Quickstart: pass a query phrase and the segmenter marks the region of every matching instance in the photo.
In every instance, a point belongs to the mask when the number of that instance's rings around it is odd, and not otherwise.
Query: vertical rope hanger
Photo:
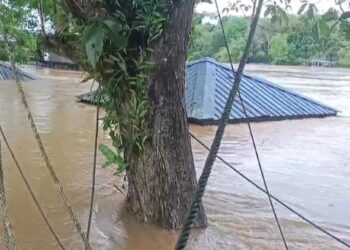
[[[277,197],[273,195],[270,192],[270,197],[276,202],[278,203],[305,222],[336,241],[349,249],[350,249],[350,244],[341,239],[340,238],[321,226],[317,224],[318,223],[312,221],[297,211]],[[228,167],[258,190],[262,192],[263,193],[268,194],[264,188],[260,186],[255,182],[237,169],[231,164],[222,157],[219,154],[217,157],[224,165]],[[210,148],[203,142],[197,137],[193,134],[189,133],[192,138],[196,141],[204,148],[208,151],[210,151]]]
[[[257,148],[256,143],[253,132],[245,106],[241,94],[240,90],[238,88],[238,96],[240,100],[244,114],[246,119],[250,137],[252,142],[259,169],[269,201],[274,217],[284,245],[285,249],[289,250],[288,249],[288,246],[281,226],[270,194],[266,179],[264,173],[261,162],[259,154]],[[232,72],[234,77],[235,79],[233,63],[224,28],[221,15],[219,9],[217,2],[217,0],[215,0],[216,7],[219,19],[220,24],[224,39],[226,49],[228,54]],[[256,9],[256,1],[254,1],[253,6],[253,11],[252,16],[254,16],[255,9],[257,11],[255,15],[255,16],[260,15],[260,10]],[[251,23],[251,29],[256,29],[257,23],[256,24],[254,23],[255,19],[253,19]]]
[[[19,163],[9,143],[1,126],[0,127],[0,133],[7,147],[20,175],[24,182],[24,183],[28,190],[38,210],[49,230],[55,239],[60,248],[64,250],[65,249],[57,234],[54,230],[39,203],[32,189],[31,188],[29,183],[23,172],[22,168]]]
[[[191,229],[193,223],[199,209],[206,186],[211,173],[212,167],[217,156],[226,125],[228,121],[229,117],[235,97],[239,89],[241,79],[249,51],[255,32],[256,28],[259,18],[263,3],[263,0],[259,0],[256,11],[256,15],[254,16],[247,41],[244,51],[243,55],[241,58],[237,72],[235,76],[233,85],[231,89],[217,130],[209,153],[207,158],[201,175],[199,179],[197,188],[192,198],[188,216],[187,217],[183,228],[181,232],[175,247],[176,250],[182,250],[186,247]],[[217,0],[215,2],[218,14],[221,15],[218,7]],[[229,52],[229,58],[232,63],[231,57]],[[231,67],[233,71],[233,64],[231,63]]]
[[[5,193],[4,180],[4,173],[2,163],[2,162],[1,139],[0,142],[0,215],[3,223],[3,227],[4,233],[3,240],[5,245],[8,250],[14,250],[18,249],[17,246],[15,235],[13,231],[9,216],[8,215],[7,202]]]
[[[59,180],[56,174],[50,161],[47,153],[38,131],[28,104],[25,93],[22,87],[21,81],[19,77],[19,73],[17,68],[15,64],[15,60],[12,52],[13,48],[10,44],[8,38],[8,33],[5,27],[3,27],[3,31],[6,49],[9,51],[9,57],[11,66],[20,97],[23,104],[27,113],[27,117],[30,123],[35,138],[43,159],[49,172],[62,199],[66,209],[77,230],[81,237],[86,249],[88,250],[92,249],[89,243],[85,233],[69,202],[67,197]]]
[[[255,139],[253,132],[246,109],[242,96],[240,91],[238,91],[238,94],[242,107],[246,120],[247,118],[247,123],[250,137],[252,142],[255,154],[259,168],[260,172],[268,198],[274,217],[275,220],[283,242],[285,249],[288,250],[288,246],[279,220],[273,203],[267,183],[262,166]]]
[[[94,144],[94,152],[93,161],[92,180],[91,193],[90,202],[89,215],[88,219],[87,234],[87,239],[89,240],[91,226],[92,220],[93,208],[95,193],[96,174],[97,156],[98,132],[99,134],[99,115],[100,109],[99,102],[98,100],[97,105],[98,105],[96,111],[95,131]]]
[[[88,241],[86,234],[83,229],[70,204],[61,184],[56,174],[50,161],[47,153],[36,126],[28,104],[26,98],[25,94],[20,81],[18,74],[18,70],[12,59],[11,63],[14,73],[17,87],[21,97],[22,102],[27,112],[27,117],[29,121],[36,140],[42,156],[52,178],[67,210],[70,216],[70,217],[74,224],[84,243],[86,249],[92,249]]]

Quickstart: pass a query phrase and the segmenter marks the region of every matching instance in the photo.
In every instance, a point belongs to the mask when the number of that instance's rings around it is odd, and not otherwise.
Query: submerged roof
[[[248,118],[246,118],[240,101],[238,96],[236,96],[230,115],[230,122],[240,122],[248,119],[254,121],[293,119],[311,117],[322,117],[336,115],[337,111],[332,108],[319,103],[311,99],[279,86],[259,77],[243,74],[240,86],[240,91],[247,113]],[[194,62],[188,63],[186,71],[186,101],[188,117],[194,121],[208,123],[216,123],[221,117],[228,96],[233,84],[234,79],[232,71],[230,67],[224,64],[219,63],[211,58],[205,58]]]
[[[5,63],[0,62],[0,80],[13,80],[14,78],[14,74],[11,66]],[[22,71],[23,70],[18,70],[19,72],[18,71],[20,79],[20,80],[25,81],[30,80],[34,80],[37,79],[33,76],[29,74]]]
[[[281,120],[286,119],[296,119],[312,117],[320,117],[333,116],[337,114],[336,110],[311,99],[279,86],[259,77],[243,74],[240,86],[240,91],[248,117],[246,118],[244,113],[238,96],[236,96],[230,115],[229,122],[240,122],[248,120],[253,121]],[[186,91],[185,95],[187,112],[188,118],[191,122],[205,124],[216,124],[220,120],[223,110],[234,80],[231,68],[210,58],[204,58],[202,59],[188,63],[186,69]],[[82,101],[91,103],[94,95],[88,94],[77,97]]]

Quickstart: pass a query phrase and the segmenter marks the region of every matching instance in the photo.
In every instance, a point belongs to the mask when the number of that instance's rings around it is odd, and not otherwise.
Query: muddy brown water
[[[332,106],[341,111],[338,117],[259,123],[252,124],[270,191],[294,208],[340,237],[350,242],[350,69],[322,69],[298,67],[284,67],[248,65],[249,71]],[[90,193],[95,111],[95,107],[75,102],[74,96],[89,91],[90,85],[79,84],[82,75],[78,72],[28,68],[29,72],[37,75],[41,80],[23,84],[34,117],[52,163],[73,207],[82,223],[86,226]],[[209,221],[208,229],[193,231],[188,249],[284,249],[266,196],[217,160],[205,194],[204,202]],[[44,210],[67,249],[84,249],[81,241],[71,222],[40,155],[14,82],[0,82],[0,122],[30,183]],[[123,210],[123,196],[112,186],[121,184],[120,178],[113,176],[113,170],[99,168],[97,172],[97,192],[93,220],[91,240],[96,249],[146,250],[155,249],[173,249],[178,233],[160,229],[152,225],[139,224]],[[19,175],[8,152],[3,146],[3,163],[5,167],[5,179],[9,210],[19,245],[23,249],[59,249],[40,216]],[[253,180],[262,185],[261,179],[249,136],[246,124],[236,124],[228,127],[219,154]],[[299,219],[281,206],[275,204],[290,249],[344,249],[344,247]],[[213,139],[215,127],[190,126],[191,131],[209,145]],[[207,153],[200,145],[193,141],[193,149],[198,173],[203,166]],[[100,132],[100,143],[109,143],[108,138]],[[104,160],[99,155],[98,164]]]

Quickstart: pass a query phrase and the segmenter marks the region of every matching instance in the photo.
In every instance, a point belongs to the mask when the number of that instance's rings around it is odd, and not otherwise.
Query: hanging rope
[[[8,34],[6,30],[4,30],[4,36],[6,49],[9,51],[9,56],[11,65],[15,79],[16,84],[21,97],[21,100],[27,112],[27,117],[29,121],[36,140],[40,150],[45,163],[56,186],[61,196],[65,206],[74,224],[84,243],[86,249],[92,249],[89,243],[85,233],[82,228],[81,225],[68,201],[68,199],[53,168],[51,164],[43,144],[40,136],[37,129],[32,115],[23,90],[19,76],[18,70],[15,64],[14,58],[12,56],[11,50],[9,47],[9,42],[7,36]]]
[[[0,212],[4,230],[4,235],[3,239],[6,247],[9,250],[13,250],[18,249],[17,247],[15,235],[12,229],[12,226],[7,211],[7,204],[5,192],[4,181],[4,175],[2,163],[2,161],[1,140],[0,143]]]
[[[248,118],[247,112],[240,91],[238,91],[238,95],[242,106],[245,117],[247,119],[247,123],[251,140],[253,145],[254,150],[257,161],[261,175],[264,185],[269,201],[276,222],[281,236],[283,242],[286,250],[287,249],[288,250],[288,246],[286,242],[285,237],[276,212],[273,202],[271,198],[270,194],[266,180],[262,166],[259,154],[257,148],[254,136],[250,122]]]
[[[41,143],[41,140],[38,134],[32,117],[20,82],[19,73],[15,65],[15,61],[11,52],[10,45],[8,38],[8,32],[5,26],[3,25],[2,27],[3,31],[3,35],[5,43],[5,48],[9,53],[9,58],[15,79],[17,85],[20,91],[22,97],[22,101],[25,105],[27,109],[28,113],[28,119],[32,120],[31,121],[31,124],[34,125],[33,131],[37,133],[36,139],[37,138]],[[49,229],[52,234],[61,248],[61,249],[65,249],[64,248],[57,235],[54,231],[39,204],[30,187],[30,186],[25,177],[20,166],[17,161],[14,154],[9,145],[1,126],[0,127],[0,131],[9,151],[10,151],[12,157],[19,171],[21,176],[25,183],[38,209]],[[4,21],[3,18],[2,21]]]
[[[27,112],[27,116],[30,123],[38,145],[44,160],[52,178],[61,196],[65,206],[76,228],[82,239],[87,250],[92,249],[89,243],[88,238],[83,230],[81,225],[68,201],[68,199],[53,168],[51,164],[43,144],[40,136],[38,132],[28,104],[18,75],[18,71],[16,66],[10,55],[10,60],[12,68],[14,72],[15,79],[21,98],[23,104]],[[43,6],[41,0],[38,0],[38,10],[40,18],[41,27],[44,37],[46,37],[45,26],[44,21]],[[5,29],[4,35],[5,33],[5,38],[7,38],[7,33]],[[8,46],[8,42],[6,39],[6,43]]]
[[[55,232],[48,219],[44,213],[32,189],[31,188],[29,183],[23,172],[22,168],[19,164],[11,147],[9,143],[1,126],[0,127],[0,132],[5,143],[17,168],[20,174],[20,175],[24,182],[33,200],[41,215],[49,229],[49,230],[54,237],[57,243],[60,247],[60,248],[64,250],[65,249],[59,238]]]
[[[225,165],[231,169],[248,182],[256,188],[262,192],[268,195],[274,200],[278,203],[297,216],[301,219],[320,231],[327,235],[341,244],[345,246],[350,249],[350,244],[341,239],[328,231],[309,219],[295,210],[278,198],[271,194],[266,192],[266,190],[257,184],[238,170],[232,165],[220,156],[218,154],[217,158],[222,161]],[[194,139],[202,146],[207,150],[210,151],[210,148],[206,145],[197,137],[191,133],[190,132],[190,136]]]
[[[269,190],[267,184],[258,152],[256,145],[254,136],[249,120],[247,119],[247,122],[249,130],[250,135],[254,149],[254,150],[259,167],[260,172],[262,177],[267,194],[269,194]],[[219,21],[223,35],[224,40],[226,49],[228,54],[232,72],[234,73],[233,63],[226,35],[218,5],[216,0],[215,2],[218,15]],[[272,201],[270,195],[268,195],[270,205],[281,236],[285,249],[289,250],[279,221],[279,220]],[[256,1],[254,1],[254,6],[252,16],[254,16],[254,12],[256,17],[252,19],[251,25],[251,29],[256,28],[258,20],[256,16],[261,14],[257,11],[261,12],[257,9],[256,8]],[[242,105],[243,111],[246,119],[248,116],[238,87],[238,95]],[[238,74],[238,72],[237,71],[236,78]],[[257,12],[255,13],[255,8]]]
[[[32,115],[27,102],[25,94],[18,76],[18,72],[17,68],[13,62],[10,63],[14,72],[16,84],[21,97],[22,102],[27,112],[27,116],[33,131],[36,140],[40,150],[45,163],[56,186],[60,194],[66,208],[74,224],[84,243],[86,249],[91,249],[91,247],[79,221],[76,216],[72,208],[64,191],[49,159],[37,129]]]
[[[94,200],[95,192],[96,172],[97,152],[98,135],[99,129],[99,111],[100,113],[99,100],[97,103],[96,117],[95,128],[94,148],[93,168],[92,179],[91,198],[90,202],[90,206],[88,222],[87,231],[87,237],[89,241],[89,239],[90,231],[92,219],[93,209]]]
[[[197,214],[209,178],[211,173],[212,167],[217,155],[228,119],[230,114],[235,97],[238,91],[242,75],[251,44],[253,39],[260,14],[263,2],[263,0],[259,0],[256,11],[256,14],[253,20],[243,55],[241,58],[237,72],[234,81],[233,85],[228,97],[222,116],[217,130],[210,150],[203,169],[202,173],[199,179],[197,189],[193,196],[188,215],[185,222],[184,226],[178,239],[175,249],[178,250],[182,250],[186,247],[191,229],[191,227]],[[217,0],[215,0],[216,8],[219,16],[220,12],[218,7]],[[232,63],[231,56],[229,52],[229,58]],[[231,63],[231,67],[233,71],[233,66]]]

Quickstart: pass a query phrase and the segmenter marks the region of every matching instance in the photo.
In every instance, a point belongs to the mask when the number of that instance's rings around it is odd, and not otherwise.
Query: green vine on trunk
[[[69,16],[67,25],[61,25],[60,32],[55,37],[57,43],[80,48],[81,54],[71,59],[81,65],[85,65],[85,69],[90,75],[83,81],[92,80],[99,82],[99,89],[96,97],[106,111],[103,123],[103,129],[108,132],[112,139],[113,145],[116,149],[119,169],[122,169],[129,165],[140,156],[150,135],[147,118],[153,105],[149,102],[149,74],[154,64],[151,60],[154,42],[160,37],[168,17],[175,5],[183,2],[178,0],[113,0],[102,0],[88,1],[80,6],[81,11],[77,8],[72,9],[73,0],[65,0],[59,8]],[[106,155],[107,149],[103,147],[102,153]],[[121,157],[128,162],[120,163]],[[107,159],[107,165],[111,165],[111,161]]]

